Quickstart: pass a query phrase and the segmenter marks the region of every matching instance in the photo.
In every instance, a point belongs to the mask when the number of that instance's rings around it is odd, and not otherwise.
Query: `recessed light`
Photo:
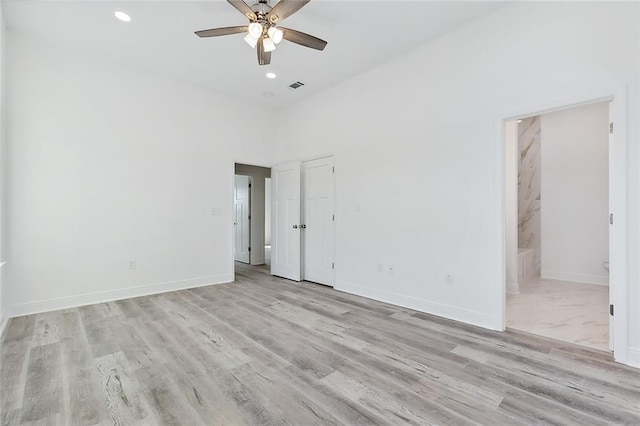
[[[270,72],[266,74],[266,77],[270,79],[274,79],[278,76],[275,73],[271,72]]]
[[[124,22],[129,22],[131,21],[131,17],[127,14],[121,11],[116,11],[114,14],[116,18]]]
[[[517,120],[517,123],[522,123],[523,121],[524,120],[521,119]]]

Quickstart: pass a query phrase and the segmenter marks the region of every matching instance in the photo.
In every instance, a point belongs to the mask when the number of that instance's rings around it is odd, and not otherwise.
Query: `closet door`
[[[297,281],[301,281],[301,170],[299,161],[275,166],[272,170],[272,255],[271,274]]]
[[[303,280],[333,286],[335,279],[335,231],[334,198],[335,185],[334,178],[334,157],[327,157],[305,162],[302,167],[303,177],[303,227],[302,231],[303,249]]]

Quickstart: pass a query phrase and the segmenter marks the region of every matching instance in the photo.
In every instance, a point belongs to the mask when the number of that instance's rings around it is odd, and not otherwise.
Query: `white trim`
[[[340,291],[407,308],[446,318],[489,329],[496,330],[497,319],[493,316],[483,313],[471,310],[464,309],[449,305],[437,303],[409,296],[338,280],[335,289]]]
[[[0,345],[4,340],[4,334],[6,327],[6,326],[8,323],[9,318],[7,317],[2,317],[0,323]]]
[[[626,364],[633,367],[640,368],[640,348],[633,348],[629,347],[628,350],[627,359]]]
[[[627,98],[627,86],[613,93],[614,106],[614,148],[610,149],[611,156],[610,164],[614,164],[609,170],[610,182],[610,212],[614,214],[614,225],[610,225],[610,239],[609,270],[611,303],[615,305],[613,349],[614,347],[614,359],[621,363],[627,363],[628,353],[628,331],[629,327],[628,304],[628,231],[627,215],[628,203],[627,197],[628,175],[628,141],[627,118],[628,111]]]
[[[588,284],[592,285],[609,286],[609,276],[603,276],[587,274],[571,273],[556,271],[547,270],[543,269],[541,272],[541,278],[546,279],[566,281]]]
[[[229,241],[229,253],[231,276],[231,282],[235,282],[235,249],[234,245],[235,233],[234,229],[235,213],[235,185],[236,165],[256,167],[272,170],[274,166],[272,165],[255,164],[251,161],[239,160],[233,160],[231,163],[231,189],[230,194],[231,194],[229,222],[230,229],[231,229]],[[256,176],[246,174],[246,176]],[[251,255],[250,258],[250,264],[253,265],[251,262]]]
[[[628,258],[627,209],[628,205],[627,194],[628,168],[627,147],[628,143],[627,124],[627,97],[628,85],[613,88],[611,87],[580,93],[568,98],[551,100],[541,104],[518,108],[498,115],[495,120],[494,169],[494,205],[498,210],[495,215],[494,230],[494,248],[496,255],[495,272],[496,280],[491,299],[493,310],[498,315],[499,325],[497,329],[502,330],[506,328],[505,228],[505,161],[504,148],[505,140],[504,123],[507,121],[604,101],[615,101],[614,115],[615,129],[615,166],[609,170],[610,180],[614,182],[615,191],[610,191],[610,208],[615,217],[615,224],[610,229],[610,282],[612,301],[615,305],[614,330],[614,357],[616,361],[625,364],[629,363],[627,298],[628,290]]]
[[[8,323],[9,317],[7,314],[7,308],[2,309],[2,306],[0,306],[0,343],[2,343],[4,339],[4,334],[5,328]],[[0,269],[7,263],[6,261],[2,261],[1,263],[0,261]],[[1,285],[0,287],[0,293],[2,290]]]
[[[320,155],[317,155],[306,157],[300,160],[301,162],[305,162],[317,160],[330,157],[334,157],[334,166],[335,164],[335,159],[336,155],[334,151],[333,153],[328,153]]]
[[[231,184],[230,197],[231,197],[230,204],[229,224],[230,228],[229,237],[229,257],[230,261],[231,281],[235,283],[235,232],[234,228],[235,218],[235,172],[236,164],[244,164],[233,161],[231,165],[231,176],[230,180]]]
[[[225,274],[223,275],[197,278],[186,280],[153,284],[135,287],[91,293],[83,295],[38,301],[15,305],[7,307],[7,317],[11,318],[19,316],[28,315],[100,303],[151,295],[168,292],[231,282],[231,274]]]

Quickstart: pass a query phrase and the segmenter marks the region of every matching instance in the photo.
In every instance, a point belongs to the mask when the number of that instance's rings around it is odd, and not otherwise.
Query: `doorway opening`
[[[235,163],[234,185],[233,242],[234,264],[236,270],[240,266],[257,266],[268,265],[270,257],[271,224],[270,215],[270,186],[271,168]]]
[[[606,100],[505,121],[505,253],[506,327],[604,351],[613,351],[614,320],[610,313],[616,281],[610,279],[610,266],[615,267],[617,261],[613,257],[611,230],[614,192],[612,184],[614,173],[612,157],[618,155],[613,151],[613,101]]]

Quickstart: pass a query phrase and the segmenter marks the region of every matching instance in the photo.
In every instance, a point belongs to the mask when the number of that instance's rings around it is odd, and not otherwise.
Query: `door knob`
[[[301,230],[302,229],[306,229],[307,227],[307,226],[303,224],[304,225],[300,225]]]
[[[298,229],[298,225],[293,225],[293,229]]]

